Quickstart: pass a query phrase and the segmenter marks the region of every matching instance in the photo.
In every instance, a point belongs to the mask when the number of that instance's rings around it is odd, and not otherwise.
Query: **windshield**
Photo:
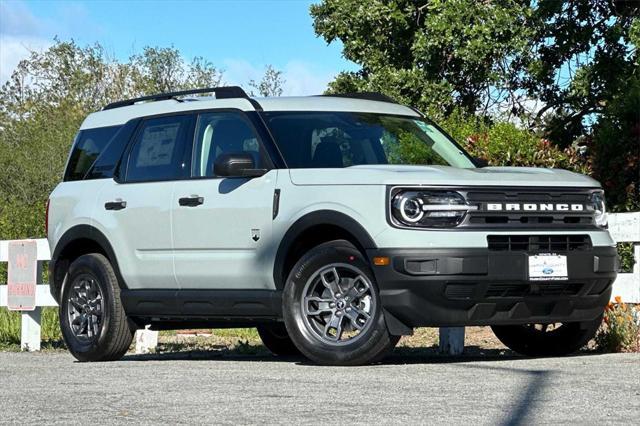
[[[289,168],[337,168],[361,165],[391,164],[396,165],[442,165],[463,168],[474,168],[473,163],[469,156],[446,135],[434,125],[420,118],[353,112],[265,112],[264,117]]]

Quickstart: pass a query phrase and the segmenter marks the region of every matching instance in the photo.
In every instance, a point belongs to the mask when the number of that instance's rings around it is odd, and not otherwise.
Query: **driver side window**
[[[264,153],[251,125],[239,113],[229,112],[213,112],[199,115],[195,135],[194,157],[192,164],[194,177],[214,177],[214,164],[216,159],[223,154],[242,153],[249,154],[253,157],[256,168],[264,168]]]

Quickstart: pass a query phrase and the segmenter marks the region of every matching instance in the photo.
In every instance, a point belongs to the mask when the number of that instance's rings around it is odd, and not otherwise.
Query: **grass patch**
[[[0,349],[6,346],[15,345],[19,346],[20,342],[21,326],[21,312],[14,311],[10,311],[4,308],[0,308]],[[61,342],[62,338],[59,326],[58,313],[58,309],[54,307],[46,307],[42,309],[41,320],[43,347],[45,342]]]

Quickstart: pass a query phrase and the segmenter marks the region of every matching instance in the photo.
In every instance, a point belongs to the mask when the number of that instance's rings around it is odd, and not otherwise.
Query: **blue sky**
[[[195,56],[203,56],[223,70],[225,83],[240,84],[260,77],[267,63],[285,72],[285,94],[292,95],[320,93],[339,71],[357,69],[356,65],[342,58],[340,43],[335,42],[328,46],[324,40],[315,36],[308,10],[312,2],[299,0],[181,1],[97,1],[42,1],[0,0],[0,81],[5,81],[19,60],[27,56],[30,50],[42,50],[51,44],[54,36],[63,40],[74,39],[81,45],[100,42],[110,54],[123,61],[146,46],[176,46],[188,60]]]

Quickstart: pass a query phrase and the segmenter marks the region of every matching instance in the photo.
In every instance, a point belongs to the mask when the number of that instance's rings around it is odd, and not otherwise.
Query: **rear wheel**
[[[603,317],[599,317],[595,320],[586,322],[517,325],[501,326],[492,326],[493,332],[502,343],[514,351],[527,356],[559,356],[571,354],[577,351],[589,342],[595,335]]]
[[[336,240],[315,247],[299,260],[292,270],[286,283],[283,298],[285,324],[292,340],[304,355],[317,363],[331,365],[354,365],[370,363],[380,359],[393,349],[400,337],[390,335],[386,326],[374,277],[367,262],[360,252],[348,241]]]
[[[133,339],[133,331],[129,324],[120,299],[120,289],[112,266],[103,255],[94,253],[81,256],[70,265],[67,278],[61,295],[59,320],[63,338],[71,354],[80,361],[106,361],[119,359],[126,353]]]
[[[257,330],[264,345],[272,354],[279,356],[293,356],[300,355],[300,352],[291,339],[288,334],[284,323],[277,323],[273,324],[258,326]]]

